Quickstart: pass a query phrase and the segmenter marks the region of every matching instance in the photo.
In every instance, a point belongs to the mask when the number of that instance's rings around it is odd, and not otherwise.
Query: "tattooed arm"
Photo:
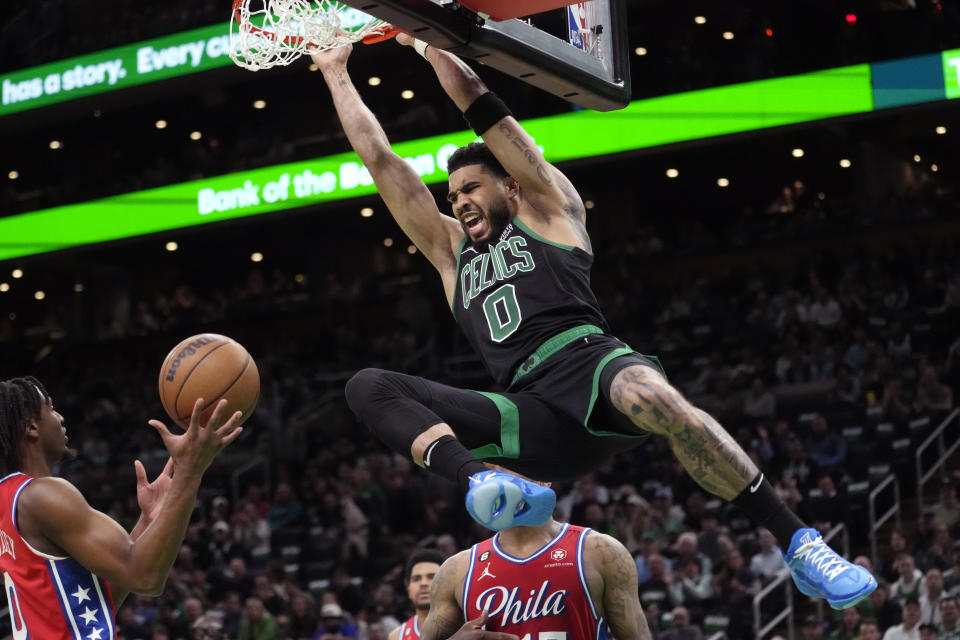
[[[611,386],[611,400],[615,407],[630,418],[639,429],[666,436],[674,453],[691,476],[706,490],[728,501],[733,500],[759,472],[756,466],[749,456],[713,417],[689,403],[658,371],[646,366],[629,366],[617,374]]]
[[[593,531],[587,535],[584,547],[584,558],[591,594],[602,609],[602,614],[605,618],[616,640],[651,640],[650,631],[638,597],[638,576],[634,559],[624,546],[618,541],[610,536]]]
[[[457,599],[457,594],[462,591],[464,580],[469,559],[469,551],[463,551],[449,558],[443,563],[432,581],[430,599],[430,611],[421,631],[421,640],[445,640],[455,634],[463,623],[462,609]]]

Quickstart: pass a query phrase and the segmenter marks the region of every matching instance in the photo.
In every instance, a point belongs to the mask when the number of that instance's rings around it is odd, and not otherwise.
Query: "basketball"
[[[182,341],[171,350],[164,360],[159,377],[159,393],[162,405],[168,414],[180,427],[187,429],[196,398],[204,398],[203,422],[209,419],[218,401],[223,397],[228,401],[226,417],[239,410],[243,413],[239,423],[245,422],[251,415],[258,401],[260,393],[260,379],[257,365],[245,348],[230,338],[219,334],[206,333],[192,336]]]

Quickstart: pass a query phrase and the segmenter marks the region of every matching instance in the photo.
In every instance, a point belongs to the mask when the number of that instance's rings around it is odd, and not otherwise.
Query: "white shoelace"
[[[842,573],[847,567],[845,562],[823,542],[822,537],[817,537],[814,541],[799,546],[794,553],[794,558],[809,561],[819,570],[825,575],[828,581],[832,580]]]

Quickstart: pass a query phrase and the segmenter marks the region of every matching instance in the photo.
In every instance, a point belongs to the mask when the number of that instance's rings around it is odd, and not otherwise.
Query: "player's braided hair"
[[[490,173],[499,178],[506,178],[510,175],[484,142],[472,142],[458,149],[448,158],[447,165],[448,174],[464,166],[480,164]]]
[[[18,470],[20,465],[20,444],[28,423],[32,420],[39,420],[44,403],[50,403],[50,396],[42,384],[34,378],[29,376],[0,381],[0,463],[2,467],[0,474],[5,475]]]
[[[442,565],[446,558],[444,554],[438,550],[434,549],[419,549],[412,554],[408,559],[405,569],[405,584],[409,584],[412,576],[413,569],[416,564],[425,562],[434,563],[438,565]]]

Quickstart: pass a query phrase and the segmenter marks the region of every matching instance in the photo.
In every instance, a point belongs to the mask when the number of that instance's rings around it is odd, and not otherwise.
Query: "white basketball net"
[[[367,36],[381,33],[391,25],[338,2],[327,0],[239,0],[230,27],[230,57],[237,65],[253,71],[289,64],[312,48],[323,50],[358,41]],[[251,10],[250,4],[263,7]]]

